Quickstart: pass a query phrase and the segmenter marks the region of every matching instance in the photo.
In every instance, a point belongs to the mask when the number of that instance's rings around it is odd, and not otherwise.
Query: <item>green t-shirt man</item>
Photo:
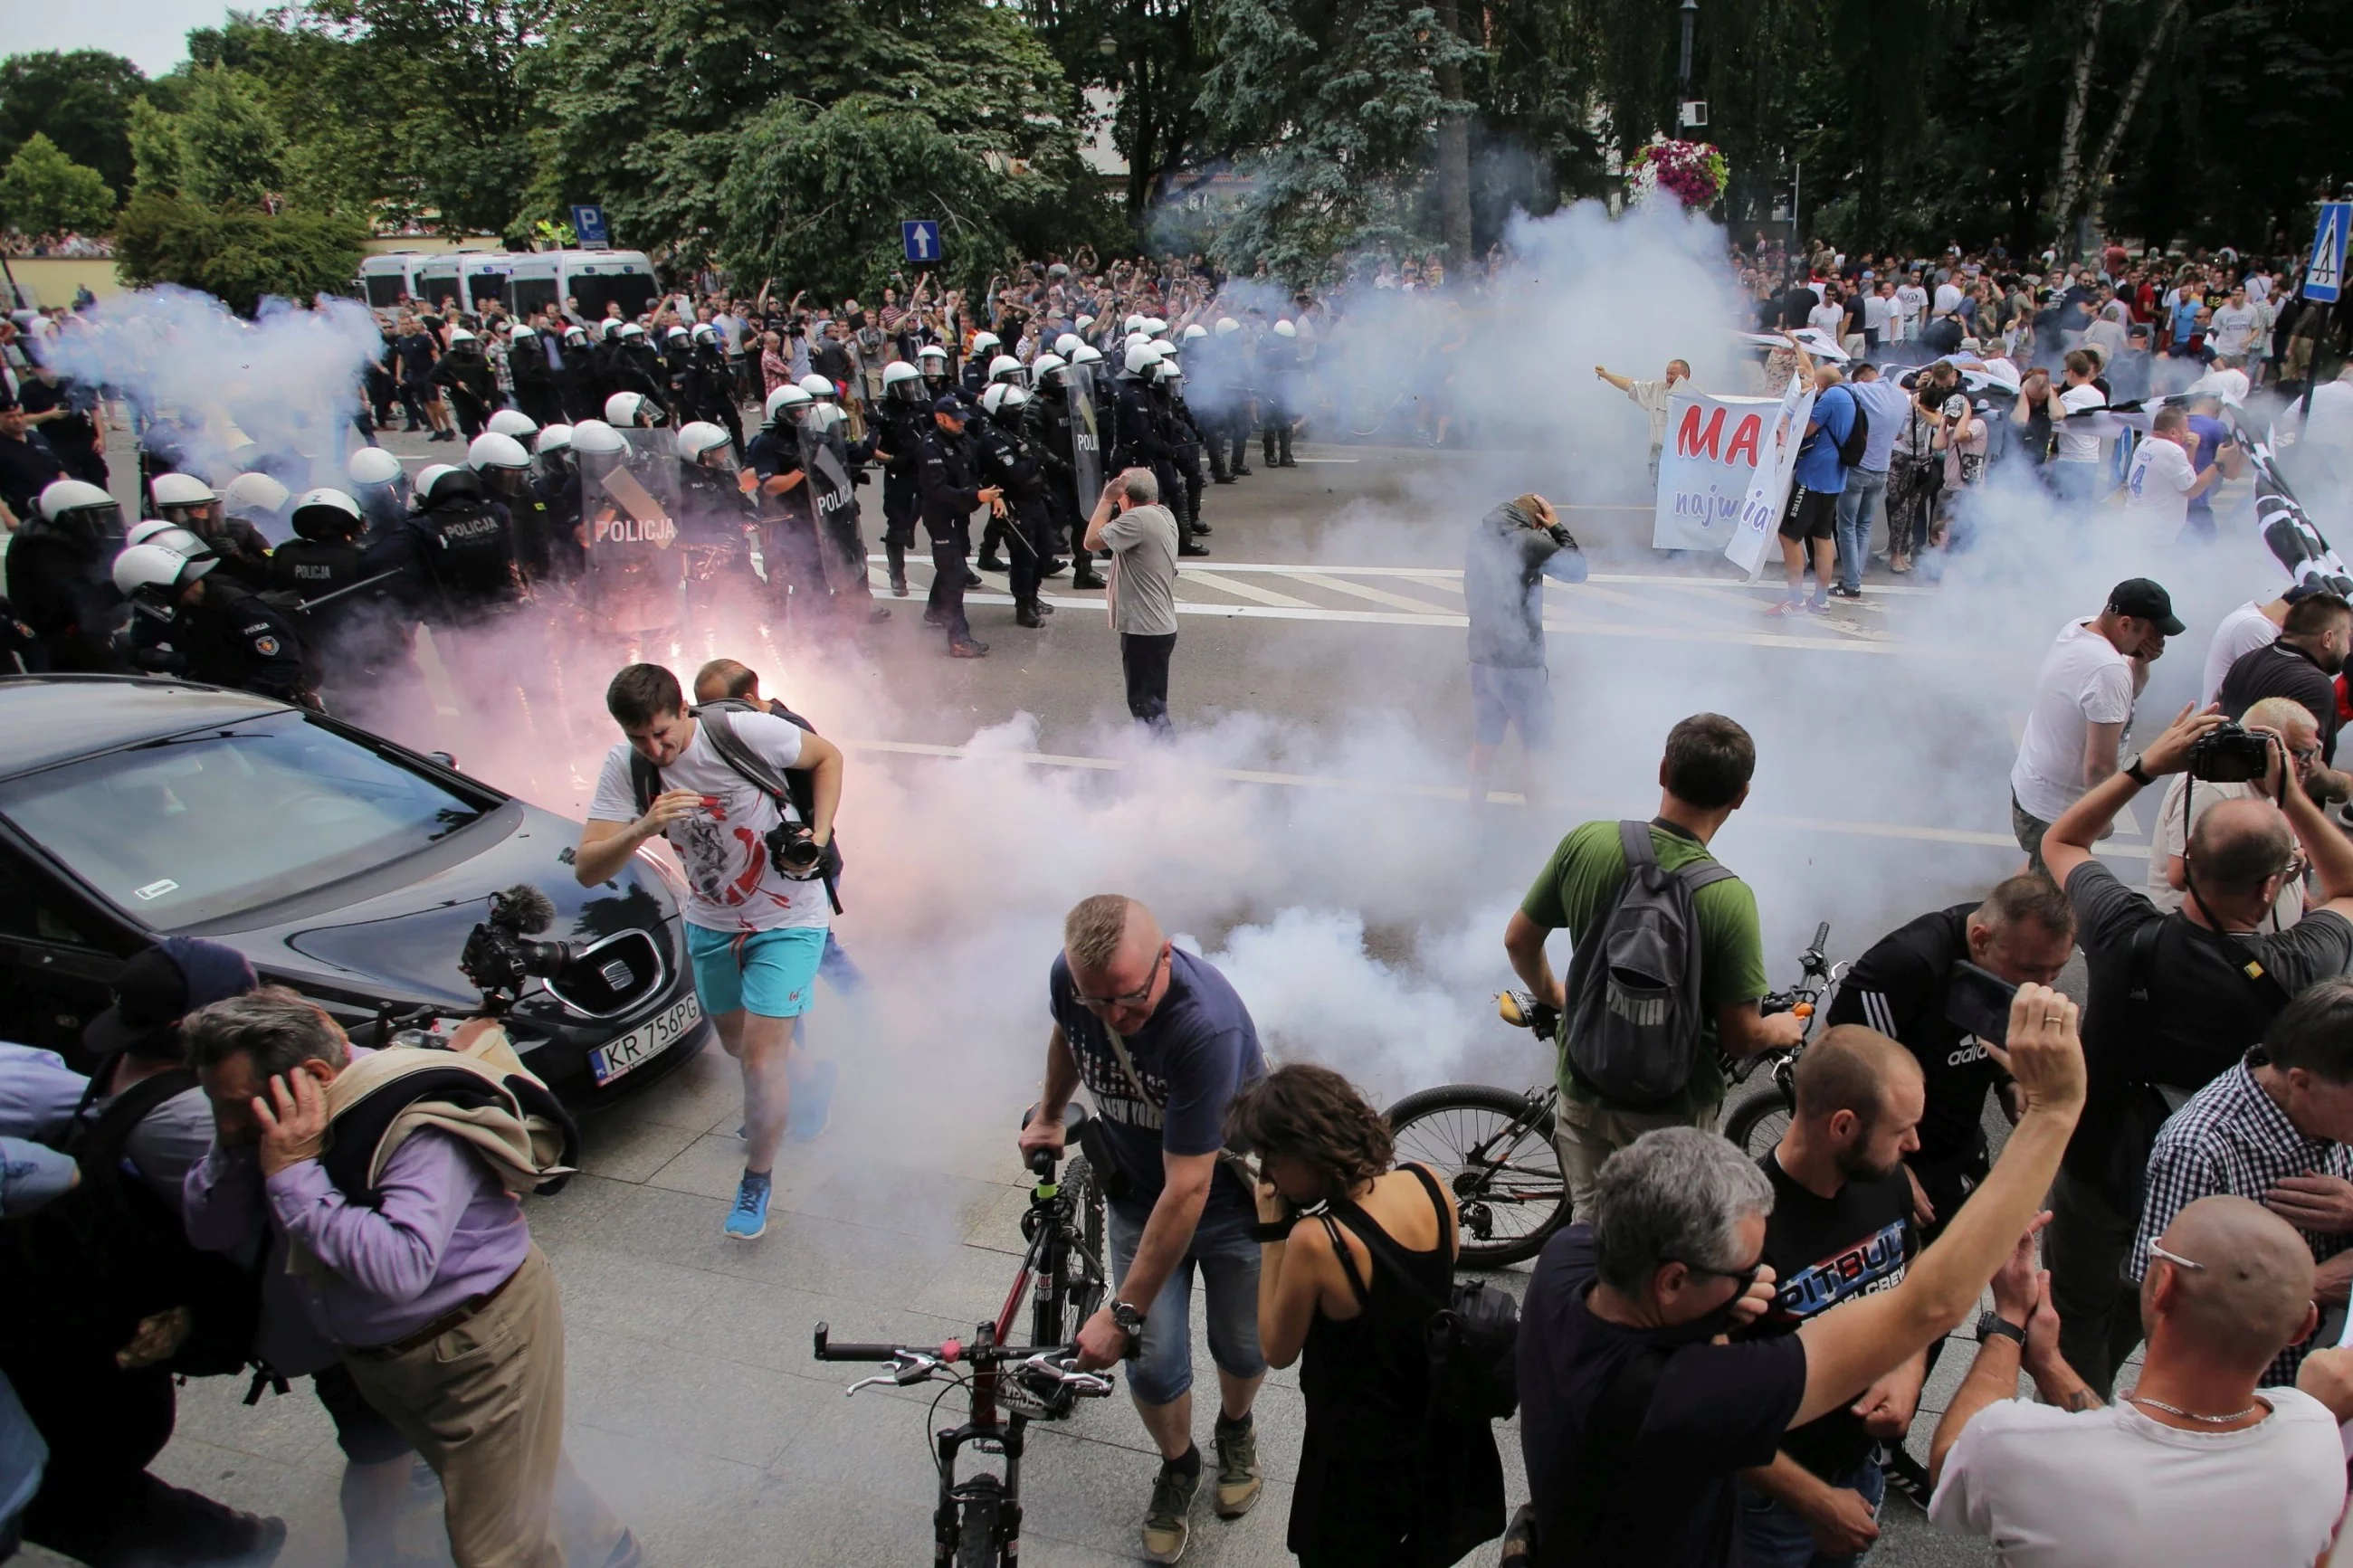
[[[1736,878],[1715,882],[1693,896],[1698,935],[1704,1047],[1691,1079],[1679,1095],[1651,1110],[1693,1115],[1721,1103],[1726,1087],[1716,1059],[1718,1009],[1760,999],[1767,989],[1759,920],[1752,890]],[[1522,913],[1541,928],[1567,930],[1573,947],[1581,944],[1627,876],[1628,868],[1616,820],[1584,823],[1562,840],[1523,901]],[[1662,868],[1671,872],[1712,858],[1704,845],[1682,827],[1654,820],[1649,827],[1654,854]],[[1586,1104],[1608,1104],[1602,1096],[1575,1079],[1561,1048],[1556,1079],[1565,1098]]]

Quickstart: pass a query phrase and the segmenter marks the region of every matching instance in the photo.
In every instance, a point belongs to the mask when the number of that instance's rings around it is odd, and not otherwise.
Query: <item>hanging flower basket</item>
[[[1639,200],[1661,190],[1673,195],[1688,208],[1705,209],[1719,200],[1728,181],[1728,164],[1719,149],[1713,143],[1659,139],[1637,151],[1627,174],[1630,193]]]

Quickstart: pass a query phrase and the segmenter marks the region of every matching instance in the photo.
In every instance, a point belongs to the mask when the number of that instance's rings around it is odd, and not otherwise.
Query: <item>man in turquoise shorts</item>
[[[814,866],[805,878],[781,865],[770,843],[781,823],[802,830],[819,851],[829,843],[842,778],[842,754],[824,739],[765,712],[690,710],[677,679],[662,667],[638,663],[621,670],[607,688],[607,708],[628,739],[606,757],[574,866],[580,883],[590,887],[616,876],[639,847],[659,836],[669,839],[685,872],[687,939],[699,998],[744,1076],[745,1170],[723,1230],[731,1237],[752,1240],[765,1232],[774,1158],[792,1110],[791,1060],[829,931],[830,898]],[[734,744],[779,782],[786,770],[807,770],[812,780],[810,821],[723,755],[711,731],[726,724]],[[801,1118],[810,1136],[823,1128],[823,1106]],[[812,1102],[829,1095],[830,1085],[812,1082],[804,1090]],[[649,768],[652,775],[641,792],[638,774]]]

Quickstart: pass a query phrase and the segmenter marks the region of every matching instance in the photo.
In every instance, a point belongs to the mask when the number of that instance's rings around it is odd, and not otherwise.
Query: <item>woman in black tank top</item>
[[[1388,1123],[1337,1072],[1302,1063],[1278,1068],[1237,1098],[1229,1112],[1229,1142],[1255,1150],[1261,1162],[1259,1330],[1268,1363],[1286,1367],[1304,1354],[1300,1378],[1307,1420],[1286,1543],[1306,1568],[1442,1568],[1504,1528],[1502,1469],[1491,1426],[1432,1411],[1424,1328],[1449,1294],[1456,1250],[1453,1202],[1443,1187],[1418,1164],[1397,1169]]]

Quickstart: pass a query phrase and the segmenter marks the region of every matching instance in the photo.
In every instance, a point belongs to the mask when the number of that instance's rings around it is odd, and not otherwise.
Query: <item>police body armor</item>
[[[438,624],[474,618],[512,608],[517,597],[516,561],[508,519],[502,508],[485,499],[465,496],[420,511],[410,520],[435,590],[435,601],[428,601],[427,618]]]

